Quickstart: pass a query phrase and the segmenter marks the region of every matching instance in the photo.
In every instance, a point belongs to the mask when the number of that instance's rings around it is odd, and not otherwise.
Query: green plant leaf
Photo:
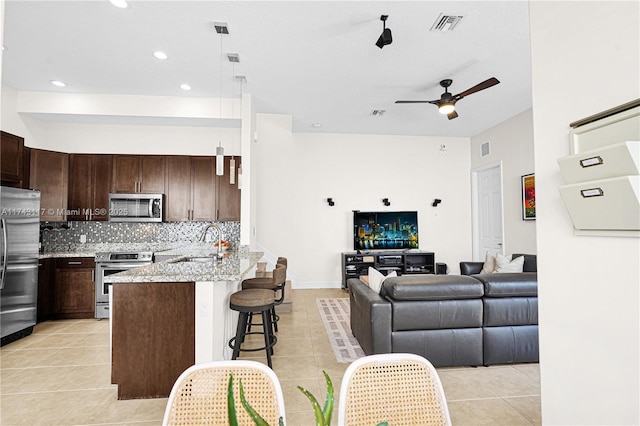
[[[331,379],[327,373],[323,369],[323,373],[327,384],[327,393],[325,402],[323,410],[323,414],[324,422],[325,426],[329,426],[331,422],[332,414],[334,406],[334,390]]]
[[[386,421],[384,421],[382,422],[375,426],[389,426],[388,422]]]
[[[282,416],[280,416],[279,419],[279,426],[284,426],[284,421]]]
[[[238,426],[238,422],[236,414],[234,397],[233,392],[233,374],[231,373],[229,378],[227,394],[228,406],[228,421],[230,426]]]
[[[325,423],[324,416],[321,408],[316,399],[309,391],[305,389],[298,385],[298,389],[311,401],[314,411],[316,422],[316,426],[331,426]]]
[[[269,426],[267,422],[253,409],[245,399],[244,392],[241,379],[239,379],[239,389],[240,399],[243,406],[252,419],[256,426]]]

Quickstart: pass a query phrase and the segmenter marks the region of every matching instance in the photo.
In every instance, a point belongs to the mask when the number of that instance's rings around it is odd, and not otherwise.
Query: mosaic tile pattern
[[[62,252],[82,249],[83,245],[117,243],[137,244],[146,243],[157,243],[198,242],[206,225],[214,222],[180,222],[146,223],[87,222],[79,221],[70,221],[68,222],[43,222],[40,226],[41,240],[44,252]],[[240,240],[240,222],[215,222],[222,229],[223,239],[231,243],[231,249],[237,248]],[[207,234],[206,241],[217,241],[217,235],[215,229],[211,229]],[[83,235],[86,239],[85,243],[81,241]]]

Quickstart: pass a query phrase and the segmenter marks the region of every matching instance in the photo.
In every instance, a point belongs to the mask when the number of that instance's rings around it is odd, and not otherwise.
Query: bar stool
[[[275,268],[272,272],[272,277],[259,277],[247,279],[242,282],[242,289],[266,289],[274,291],[274,297],[280,291],[280,295],[274,302],[274,306],[271,312],[271,320],[275,332],[279,331],[277,323],[279,318],[275,311],[275,306],[279,305],[284,301],[285,295],[285,289],[287,265],[287,258],[279,257]],[[249,315],[248,330],[250,331],[253,324],[253,315]]]
[[[271,325],[271,311],[274,307],[275,294],[272,290],[266,289],[248,289],[237,291],[230,296],[230,309],[238,311],[239,315],[235,337],[229,340],[229,347],[233,349],[232,359],[235,360],[239,355],[239,351],[254,351],[265,350],[266,352],[268,366],[272,368],[271,357],[277,339],[273,332]],[[259,312],[262,314],[263,328],[262,332],[252,332],[247,329],[247,321],[249,314],[255,312]],[[264,334],[264,347],[243,349],[240,347],[244,341],[246,336],[252,334]]]

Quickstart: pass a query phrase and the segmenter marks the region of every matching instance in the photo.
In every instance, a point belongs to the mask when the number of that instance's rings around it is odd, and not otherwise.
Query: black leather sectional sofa
[[[348,281],[350,300],[352,332],[367,355],[380,353],[405,352],[418,354],[430,360],[437,367],[467,365],[471,366],[531,362],[538,362],[537,269],[535,255],[525,255],[523,273],[504,273],[478,274],[482,268],[483,262],[460,262],[462,275],[408,275],[385,279],[378,294],[360,280],[353,278]]]

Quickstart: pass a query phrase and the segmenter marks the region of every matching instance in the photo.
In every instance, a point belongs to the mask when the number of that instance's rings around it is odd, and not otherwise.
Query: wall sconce
[[[433,207],[437,207],[440,202],[441,204],[441,199],[434,199],[433,203],[432,204]]]
[[[390,206],[391,203],[390,202],[388,198],[383,198],[385,199],[382,199],[383,204],[386,206]]]
[[[326,200],[329,206],[333,207],[335,204],[335,203],[332,198],[327,198]]]

